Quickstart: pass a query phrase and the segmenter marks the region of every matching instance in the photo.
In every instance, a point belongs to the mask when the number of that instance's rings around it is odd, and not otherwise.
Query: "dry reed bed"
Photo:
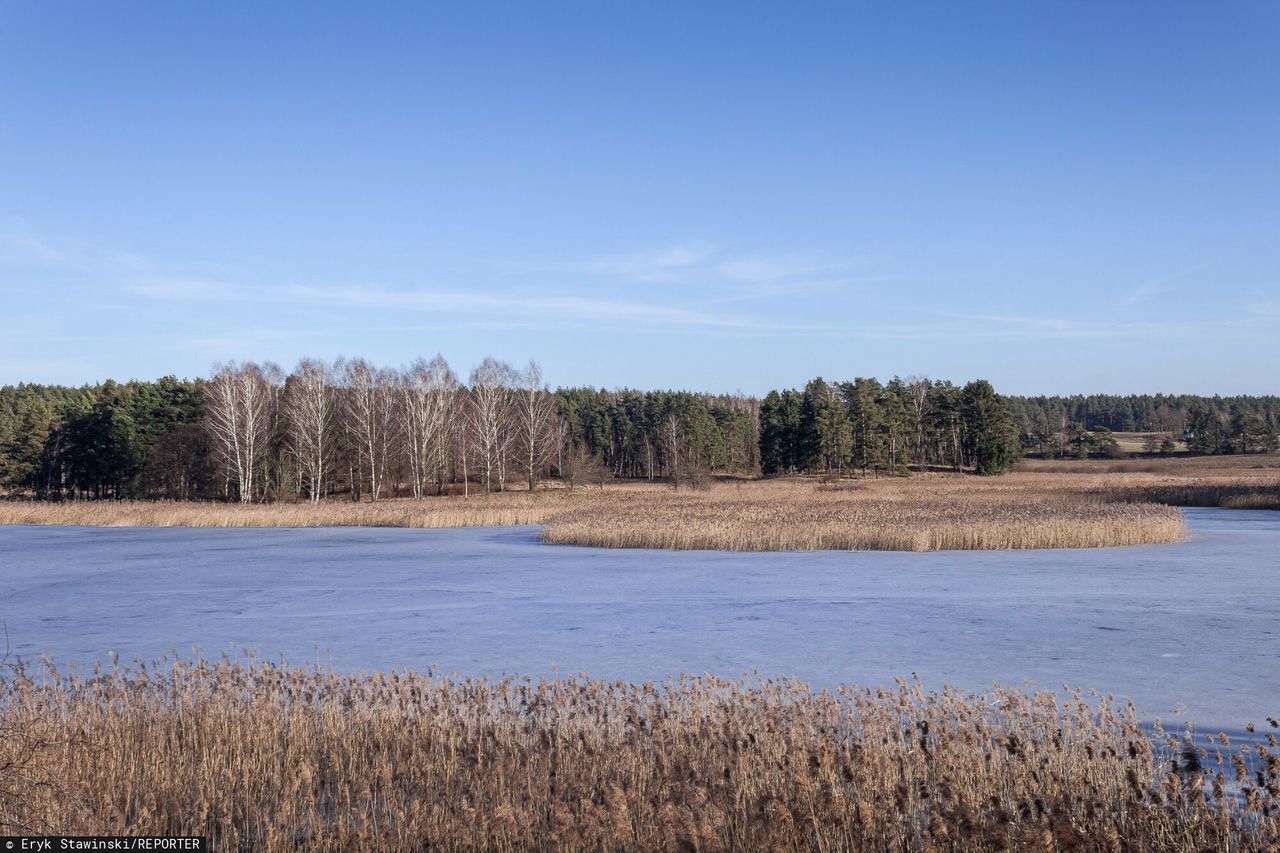
[[[559,490],[538,493],[510,492],[464,499],[456,497],[427,498],[420,501],[402,499],[355,503],[341,499],[317,503],[235,504],[204,502],[128,501],[74,501],[70,502],[0,501],[0,524],[75,525],[113,527],[186,527],[219,528],[354,526],[372,527],[442,528],[539,524],[552,514],[590,499],[588,493]]]
[[[983,695],[927,692],[907,681],[890,691],[849,687],[813,694],[799,682],[690,678],[658,685],[585,680],[457,680],[410,673],[349,676],[261,663],[160,664],[81,677],[45,673],[8,678],[0,696],[0,830],[14,832],[206,835],[221,849],[382,849],[993,850],[1275,850],[1280,832],[1280,768],[1274,746],[1190,748],[1173,736],[1143,734],[1133,709],[1106,700],[995,688]],[[1229,754],[1214,766],[1210,751]]]
[[[1172,543],[1186,538],[1185,524],[1179,509],[1152,504],[1110,502],[1080,490],[1062,493],[1046,488],[1041,478],[1014,475],[998,480],[937,476],[898,480],[862,481],[827,488],[790,480],[719,488],[707,494],[636,493],[627,501],[609,505],[605,517],[597,505],[577,508],[550,516],[543,537],[546,542],[604,547],[735,550],[739,551],[884,550],[906,551],[1071,548]]]
[[[1280,475],[1280,454],[1255,454],[1251,455],[1226,455],[1183,457],[1126,459],[1058,460],[1026,459],[1017,463],[1016,470],[1020,472],[1080,475],[1143,473],[1182,477],[1269,477],[1273,480]]]
[[[1101,493],[1113,501],[1149,502],[1175,506],[1280,510],[1280,488],[1274,485],[1201,481],[1180,483],[1161,483],[1146,485],[1117,485],[1104,488]]]
[[[1095,460],[1062,462],[1058,461],[1028,460],[1019,464],[1019,476],[1053,479],[1060,490],[1089,493],[1103,500],[1157,503],[1178,506],[1280,510],[1280,455],[1256,455],[1113,461]]]

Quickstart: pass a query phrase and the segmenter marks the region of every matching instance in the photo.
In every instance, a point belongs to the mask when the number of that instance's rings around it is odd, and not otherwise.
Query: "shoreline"
[[[425,529],[541,525],[546,543],[663,550],[766,551],[880,550],[897,551],[977,550],[996,551],[1164,544],[1185,540],[1187,533],[1181,510],[1146,498],[1140,491],[1164,481],[1155,475],[1089,476],[1027,473],[988,478],[941,475],[824,482],[795,478],[727,482],[701,489],[676,491],[665,485],[638,483],[609,484],[605,487],[493,493],[469,499],[452,496],[356,503],[343,501],[279,504],[228,504],[205,502],[0,502],[0,523],[110,527],[253,528],[398,527]]]

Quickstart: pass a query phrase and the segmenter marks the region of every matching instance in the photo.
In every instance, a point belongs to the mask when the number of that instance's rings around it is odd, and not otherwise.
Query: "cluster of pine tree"
[[[884,384],[866,377],[832,384],[815,378],[802,390],[771,391],[760,404],[760,460],[763,473],[819,473],[833,477],[854,471],[874,475],[897,475],[911,466],[939,466],[960,470],[970,466],[979,474],[996,474],[1008,470],[1020,455],[1018,436],[1009,403],[997,394],[989,382],[979,379],[961,388],[949,382],[915,378],[907,380],[896,378]]]
[[[1264,411],[1238,404],[1231,405],[1226,414],[1204,403],[1192,407],[1189,411],[1185,435],[1190,452],[1206,454],[1229,453],[1272,453],[1280,450],[1280,427],[1277,423],[1277,408],[1273,401]]]
[[[613,476],[629,478],[699,479],[712,471],[737,474],[752,474],[759,470],[759,444],[757,424],[757,400],[737,395],[711,395],[672,391],[642,392],[626,390],[613,392],[588,388],[558,389],[558,407],[562,423],[573,444],[607,467]]]
[[[201,423],[203,411],[203,382],[166,377],[154,382],[105,383],[77,388],[25,384],[0,387],[0,490],[33,492],[46,495],[76,495],[98,498],[161,496],[188,498],[200,495],[213,474],[206,435]]]

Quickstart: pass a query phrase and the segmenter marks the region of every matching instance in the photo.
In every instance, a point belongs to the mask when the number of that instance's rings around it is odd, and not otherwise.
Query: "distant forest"
[[[522,369],[488,358],[463,383],[440,356],[399,369],[379,368],[361,359],[324,363],[306,358],[289,374],[270,364],[221,365],[208,379],[140,381],[73,387],[24,384],[0,387],[0,492],[41,498],[281,500],[316,500],[337,494],[355,500],[509,488],[514,481],[530,488],[556,477],[571,486],[618,477],[668,481],[677,487],[697,487],[713,475],[803,474],[893,476],[928,467],[999,474],[1024,455],[1079,457],[1124,456],[1112,432],[1148,433],[1144,453],[1254,453],[1280,450],[1280,397],[1161,395],[1042,397],[1003,397],[984,379],[963,386],[920,378],[829,382],[816,378],[800,389],[774,391],[759,399],[740,395],[545,387],[536,362]]]

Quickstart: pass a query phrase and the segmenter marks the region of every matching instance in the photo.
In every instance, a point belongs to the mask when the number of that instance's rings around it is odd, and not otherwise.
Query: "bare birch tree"
[[[260,487],[258,480],[269,451],[274,413],[275,392],[262,368],[253,363],[235,364],[215,365],[215,373],[205,389],[205,424],[229,482],[234,482],[238,499],[242,503],[253,501]]]
[[[570,478],[567,473],[572,464],[571,458],[574,447],[574,438],[571,424],[563,414],[557,412],[553,420],[552,433],[556,456],[555,469],[557,476],[568,482]]]
[[[327,364],[313,359],[302,359],[285,384],[283,411],[289,449],[296,459],[306,495],[314,503],[321,500],[336,448],[334,429],[336,413],[336,404],[333,373]]]
[[[536,489],[538,475],[547,462],[551,449],[551,429],[554,413],[554,399],[548,388],[544,385],[540,366],[531,359],[526,370],[519,375],[519,383],[514,394],[515,423],[522,464],[525,470],[529,491]]]
[[[932,382],[925,376],[911,376],[906,379],[914,439],[914,452],[916,461],[923,464],[926,460],[927,423],[932,414],[929,396]]]
[[[395,410],[397,377],[394,371],[376,368],[364,359],[355,359],[344,364],[342,372],[345,386],[345,421],[356,449],[358,476],[368,475],[368,492],[372,500],[378,500],[384,488],[396,426]]]
[[[398,409],[414,498],[421,499],[424,495],[427,484],[441,476],[446,460],[449,443],[450,411],[457,386],[457,379],[442,356],[438,355],[429,362],[419,358],[411,366],[401,373],[399,386],[400,402]]]
[[[481,471],[486,492],[493,490],[495,477],[499,491],[505,484],[505,463],[511,437],[510,410],[514,372],[510,365],[487,356],[471,373],[471,396],[470,427],[478,464]]]
[[[472,457],[471,453],[474,440],[475,407],[474,398],[469,388],[461,385],[454,393],[449,417],[448,435],[453,451],[455,463],[455,476],[460,474],[463,486],[463,499],[469,498],[470,488],[470,470],[469,463]],[[459,472],[456,466],[460,466]]]
[[[270,393],[270,399],[267,410],[269,419],[266,434],[268,443],[264,455],[265,463],[258,494],[265,500],[275,499],[280,493],[288,465],[289,454],[283,440],[284,429],[282,421],[283,415],[283,399],[285,384],[285,372],[274,362],[263,362],[260,367]]]
[[[674,489],[678,490],[682,474],[680,463],[680,453],[685,441],[684,423],[678,411],[673,406],[665,415],[662,422],[662,436],[666,447],[668,472]]]

